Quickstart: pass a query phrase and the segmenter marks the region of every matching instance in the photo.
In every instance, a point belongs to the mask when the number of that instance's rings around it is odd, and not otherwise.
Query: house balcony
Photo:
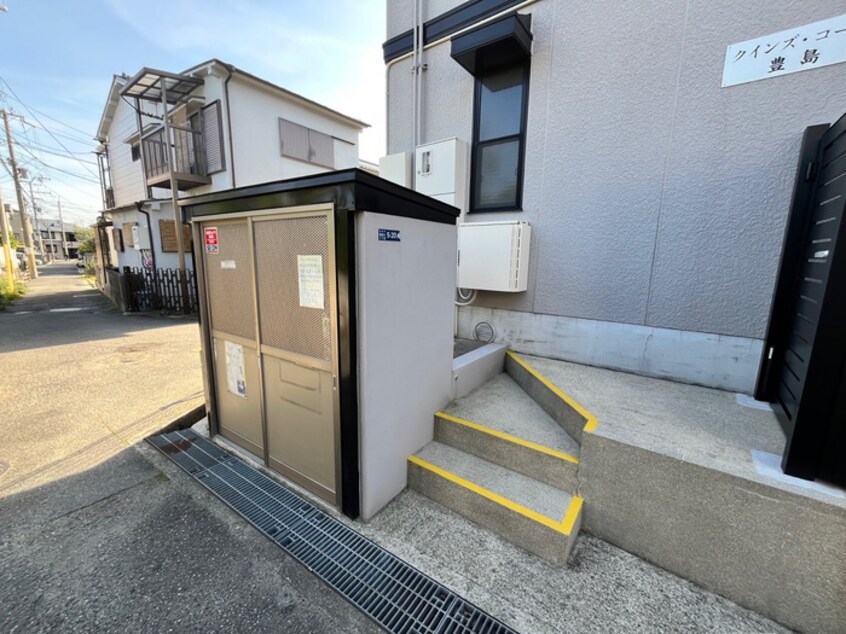
[[[171,176],[173,176],[178,190],[184,191],[210,184],[212,180],[208,175],[204,142],[202,132],[186,127],[170,125],[172,154],[168,150],[164,126],[152,131],[142,138],[142,153],[147,186],[171,189]]]

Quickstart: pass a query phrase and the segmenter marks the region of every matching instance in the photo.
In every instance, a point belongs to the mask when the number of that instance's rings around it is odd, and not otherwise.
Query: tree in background
[[[94,232],[93,228],[89,227],[75,226],[74,233],[78,243],[78,255],[81,257],[95,252],[94,236]]]
[[[25,246],[21,242],[12,235],[10,235],[10,247],[13,251],[19,247]],[[4,245],[3,244],[3,239],[2,232],[0,232],[0,246]]]

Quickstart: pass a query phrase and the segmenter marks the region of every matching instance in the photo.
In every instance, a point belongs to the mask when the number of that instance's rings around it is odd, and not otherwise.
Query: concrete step
[[[583,432],[592,433],[595,429],[598,421],[593,415],[544,376],[527,361],[512,351],[508,351],[505,360],[505,370],[526,393],[575,440],[581,445]]]
[[[433,442],[408,458],[408,477],[409,487],[532,553],[555,564],[564,566],[579,530],[582,516],[582,499],[561,490],[439,442]]]
[[[577,476],[580,446],[507,374],[501,373],[483,386],[435,415],[435,440],[568,492],[576,492],[578,483]]]

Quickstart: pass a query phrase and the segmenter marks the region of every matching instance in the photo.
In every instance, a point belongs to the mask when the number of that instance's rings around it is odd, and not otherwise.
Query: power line
[[[79,142],[89,142],[91,139],[90,133],[70,125],[57,119],[46,113],[31,106],[27,106],[14,95],[13,99],[25,107],[61,125],[82,135],[83,139]],[[2,80],[4,84],[8,87],[8,85],[5,80]]]
[[[29,149],[63,158],[71,159],[95,166],[98,165],[93,161],[87,161],[83,159],[76,158],[75,156],[56,151],[53,149],[43,147],[30,144],[21,143],[20,141],[16,141],[16,146]],[[88,154],[91,152],[75,152],[73,154]],[[5,137],[0,134],[0,141],[5,141]]]
[[[88,183],[100,185],[99,179],[93,179],[83,175],[50,165],[34,154],[27,146],[21,145],[24,151],[32,157],[32,159],[36,161],[44,167],[50,170],[56,171],[71,176]]]
[[[4,78],[0,77],[0,81],[8,88],[12,95],[32,116],[41,126],[66,152],[70,153],[70,150],[45,126],[38,117],[29,107],[29,106],[20,99],[12,88]],[[99,176],[92,171],[89,167],[80,161],[80,163],[99,183]]]
[[[76,143],[83,144],[87,145],[91,143],[92,139],[81,139],[77,137],[53,130],[54,134],[62,138],[72,141]],[[27,122],[27,125],[32,128],[46,131],[47,129],[35,124],[31,122]]]
[[[89,219],[87,216],[96,216],[98,212],[94,206],[82,206],[70,201],[66,199],[64,209],[69,211],[69,215],[73,216],[78,219],[81,217],[84,218],[83,222]],[[36,198],[40,198],[44,196],[53,196],[59,199],[59,194],[54,190],[46,186],[42,181],[41,185],[45,191],[40,191],[37,196],[34,191],[32,196],[27,196],[26,191],[24,194],[34,208],[36,205]],[[7,173],[11,176],[11,172],[9,167],[4,161],[0,161]],[[37,205],[41,211],[49,211],[44,204]]]

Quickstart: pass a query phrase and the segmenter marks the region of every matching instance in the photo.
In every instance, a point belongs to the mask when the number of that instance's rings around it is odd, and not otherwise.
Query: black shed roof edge
[[[397,202],[406,202],[418,208],[425,208],[428,213],[419,216],[423,219],[445,223],[454,224],[461,211],[455,207],[357,168],[341,170],[252,185],[181,199],[178,204],[185,209],[189,217],[193,217],[192,210],[203,206],[254,197],[264,197],[301,190],[330,189],[334,187],[353,186],[356,198],[367,198],[369,202],[374,201],[372,197],[362,195],[370,192],[375,193],[378,199],[382,198],[389,207]],[[388,209],[372,208],[373,204],[357,208],[362,211],[393,213]],[[392,211],[396,215],[407,215],[396,209]],[[313,204],[313,199],[302,204]],[[210,214],[199,213],[197,217]],[[328,198],[325,202],[335,202]]]
[[[437,40],[451,35],[482,20],[520,4],[523,0],[469,0],[424,23],[423,30],[424,37],[423,42],[424,46]],[[411,52],[413,48],[413,28],[389,38],[383,45],[383,56],[385,63],[389,62]]]

